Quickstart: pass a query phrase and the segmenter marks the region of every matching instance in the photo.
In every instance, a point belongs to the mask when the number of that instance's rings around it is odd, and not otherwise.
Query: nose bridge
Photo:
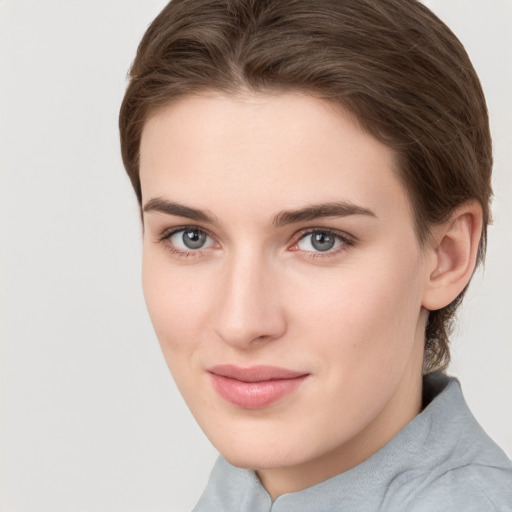
[[[262,251],[252,250],[248,247],[237,251],[230,255],[226,262],[224,277],[219,295],[216,323],[216,333],[227,343],[241,348],[247,346],[255,340],[261,341],[274,339],[282,335],[286,329],[284,314],[279,298],[278,280],[276,274],[276,270],[269,259]]]

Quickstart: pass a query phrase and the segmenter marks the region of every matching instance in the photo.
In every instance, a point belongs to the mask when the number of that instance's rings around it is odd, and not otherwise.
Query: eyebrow
[[[342,201],[338,202],[334,202],[322,203],[309,206],[296,210],[283,211],[274,216],[272,224],[277,227],[294,223],[313,220],[326,217],[345,217],[355,215],[363,215],[377,218],[376,214],[372,211],[368,209],[349,202]]]
[[[160,197],[149,199],[149,201],[143,206],[143,212],[147,212],[154,211],[170,215],[178,216],[190,219],[195,221],[215,224],[217,219],[213,215],[206,211],[190,207],[177,203],[166,200]]]
[[[326,217],[345,217],[355,215],[362,215],[377,218],[376,214],[372,211],[364,207],[359,206],[349,202],[341,201],[315,204],[296,210],[287,210],[277,213],[273,218],[272,225],[276,227],[281,227],[290,224],[318,219]],[[150,199],[144,206],[142,211],[146,212],[155,211],[170,215],[178,216],[190,219],[195,221],[213,224],[218,223],[218,219],[208,211],[194,208],[178,203],[169,201],[160,197]]]

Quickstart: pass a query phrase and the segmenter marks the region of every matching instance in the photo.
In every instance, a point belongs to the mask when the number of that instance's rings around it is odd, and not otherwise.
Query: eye
[[[204,232],[196,228],[186,228],[175,231],[166,237],[172,245],[179,251],[185,252],[208,248],[214,245],[213,239]]]
[[[348,242],[340,236],[328,230],[315,230],[304,234],[298,241],[296,245],[299,250],[311,252],[326,252],[335,249]]]

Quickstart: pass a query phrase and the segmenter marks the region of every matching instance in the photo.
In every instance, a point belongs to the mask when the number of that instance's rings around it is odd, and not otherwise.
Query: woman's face
[[[267,488],[276,493],[306,487],[357,464],[376,451],[419,412],[426,315],[421,305],[431,267],[417,240],[407,196],[396,176],[392,151],[359,128],[350,115],[328,102],[299,94],[227,96],[211,93],[182,99],[151,117],[145,126],[141,143],[140,166],[144,211],[143,286],[148,309],[169,368],[195,418],[220,453],[235,465],[256,469]]]

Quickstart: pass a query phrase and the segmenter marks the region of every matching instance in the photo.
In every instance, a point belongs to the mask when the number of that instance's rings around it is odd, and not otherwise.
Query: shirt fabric
[[[482,429],[470,411],[463,397],[459,382],[440,373],[431,373],[424,378],[423,395],[424,409],[389,442],[364,462],[347,471],[306,489],[280,496],[273,502],[254,471],[234,467],[220,456],[211,473],[208,485],[193,512],[418,512],[512,512],[512,462]]]

